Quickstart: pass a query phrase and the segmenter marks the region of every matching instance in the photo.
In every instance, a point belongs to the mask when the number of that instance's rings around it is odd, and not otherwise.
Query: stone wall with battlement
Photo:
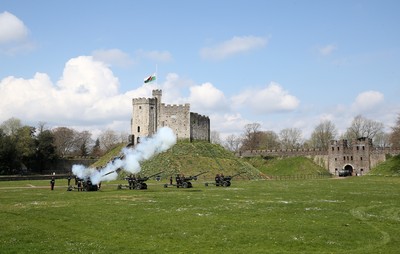
[[[209,117],[195,113],[191,112],[190,115],[190,133],[191,141],[194,140],[202,140],[210,142],[210,121]]]
[[[252,157],[259,156],[266,157],[270,156],[277,157],[289,157],[302,156],[310,158],[317,164],[327,169],[332,174],[337,175],[340,170],[346,169],[350,169],[354,175],[361,175],[369,172],[371,168],[386,160],[386,155],[390,154],[393,156],[400,154],[400,150],[395,150],[388,148],[375,148],[372,144],[372,140],[368,139],[361,139],[357,140],[352,140],[352,142],[348,142],[347,140],[332,140],[328,150],[314,149],[298,149],[276,150],[254,150],[242,151],[236,154],[236,156],[245,157]]]
[[[171,105],[161,104],[160,108],[159,125],[161,127],[168,126],[173,130],[176,135],[178,139],[190,139],[190,104],[178,105]]]
[[[134,145],[140,140],[140,137],[153,135],[157,130],[159,128],[166,126],[170,127],[174,132],[178,139],[201,140],[205,140],[210,141],[210,121],[208,117],[200,115],[196,113],[190,112],[190,104],[180,104],[176,105],[172,104],[166,104],[162,103],[162,90],[153,90],[152,92],[153,98],[133,98],[133,108],[131,122],[131,139]]]

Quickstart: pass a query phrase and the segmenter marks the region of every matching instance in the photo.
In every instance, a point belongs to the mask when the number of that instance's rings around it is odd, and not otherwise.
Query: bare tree
[[[62,157],[63,157],[70,154],[74,151],[75,145],[75,130],[65,127],[60,127],[53,129],[52,132],[54,136],[54,143],[56,147],[57,154]]]
[[[236,152],[238,152],[242,141],[241,138],[233,134],[232,134],[228,136],[227,136],[225,141],[224,143],[224,147],[231,151]]]
[[[220,133],[217,131],[211,131],[210,135],[211,143],[214,144],[221,144],[222,142],[220,137]]]
[[[242,145],[241,150],[251,150],[258,149],[260,140],[259,137],[260,132],[259,130],[261,126],[259,123],[251,123],[253,124],[249,124],[245,125],[244,130],[243,138],[242,141]]]
[[[373,145],[376,147],[383,147],[381,148],[389,147],[390,145],[390,134],[383,132],[378,132],[375,136],[373,141]]]
[[[260,149],[273,150],[279,149],[280,147],[280,143],[278,134],[277,134],[273,131],[265,131],[260,133]]]
[[[301,145],[301,141],[302,133],[300,129],[294,128],[292,128],[282,129],[279,135],[280,137],[280,141],[282,149],[292,149],[299,148]]]
[[[37,131],[39,134],[43,132],[43,131],[47,129],[46,126],[47,123],[42,121],[39,121],[38,124]]]
[[[337,130],[335,126],[331,121],[327,120],[325,120],[316,126],[311,136],[309,143],[311,147],[326,150],[328,149],[330,144],[330,140],[336,139],[337,134]]]
[[[118,144],[120,139],[119,138],[115,131],[111,130],[112,129],[108,129],[106,130],[100,134],[99,138],[102,149],[106,151],[112,148],[117,144]]]
[[[93,141],[91,137],[93,135],[88,131],[84,131],[80,132],[75,132],[74,135],[74,150],[76,155],[82,156],[86,156],[89,154],[89,150],[93,143]]]
[[[392,126],[392,131],[390,135],[390,141],[392,145],[392,148],[399,149],[400,149],[400,114],[399,112],[397,119],[396,124],[393,128]]]
[[[349,140],[361,138],[362,137],[374,139],[375,135],[380,132],[382,132],[384,127],[383,123],[375,121],[365,118],[361,115],[357,115],[353,120],[351,125],[347,130],[345,135]]]

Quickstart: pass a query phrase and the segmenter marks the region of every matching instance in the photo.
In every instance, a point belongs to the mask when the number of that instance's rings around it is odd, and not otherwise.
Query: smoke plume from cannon
[[[176,137],[172,130],[168,127],[163,127],[158,130],[156,134],[148,138],[141,138],[141,142],[133,148],[124,147],[121,151],[122,155],[109,162],[106,166],[98,170],[94,168],[87,168],[82,165],[73,165],[72,170],[73,174],[82,179],[90,179],[93,184],[97,184],[103,181],[109,181],[117,179],[119,170],[125,171],[131,174],[135,174],[141,171],[140,162],[148,159],[157,154],[165,151],[172,147],[176,142]]]

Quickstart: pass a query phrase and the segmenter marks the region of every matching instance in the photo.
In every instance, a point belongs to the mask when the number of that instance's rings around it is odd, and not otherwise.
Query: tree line
[[[391,132],[384,132],[384,124],[380,122],[365,118],[361,115],[357,115],[352,121],[350,125],[343,134],[339,135],[336,126],[332,121],[328,120],[321,121],[314,129],[309,139],[303,139],[302,131],[297,128],[286,128],[277,133],[273,131],[262,131],[260,123],[253,123],[245,125],[242,135],[228,135],[225,140],[220,140],[218,132],[212,132],[211,137],[212,142],[221,144],[226,148],[234,152],[249,150],[268,150],[291,149],[313,149],[328,150],[331,140],[344,139],[348,140],[351,145],[351,141],[363,137],[372,139],[374,147],[389,147],[396,149],[400,149],[400,115],[399,113],[395,126],[391,127]]]
[[[117,144],[124,142],[128,142],[128,133],[116,133],[115,131],[108,129],[100,133],[96,139],[92,138],[92,133],[86,130],[82,131],[78,131],[72,128],[62,127],[57,127],[52,129],[46,128],[46,123],[40,122],[36,127],[23,124],[20,119],[15,118],[11,118],[0,124],[0,174],[19,174],[23,171],[40,172],[50,163],[61,159],[77,157],[91,157],[96,158],[102,155]]]

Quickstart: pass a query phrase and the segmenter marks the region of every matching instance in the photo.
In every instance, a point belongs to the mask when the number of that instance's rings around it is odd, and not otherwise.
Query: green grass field
[[[66,180],[57,180],[55,190],[51,192],[48,181],[30,181],[0,182],[0,253],[222,253],[399,253],[400,246],[400,177],[371,177],[365,176],[334,179],[285,180],[232,181],[232,186],[227,188],[211,186],[205,187],[203,182],[193,182],[193,189],[163,188],[164,180],[160,183],[149,181],[149,190],[117,190],[116,184],[124,182],[103,183],[101,192],[66,192]]]

